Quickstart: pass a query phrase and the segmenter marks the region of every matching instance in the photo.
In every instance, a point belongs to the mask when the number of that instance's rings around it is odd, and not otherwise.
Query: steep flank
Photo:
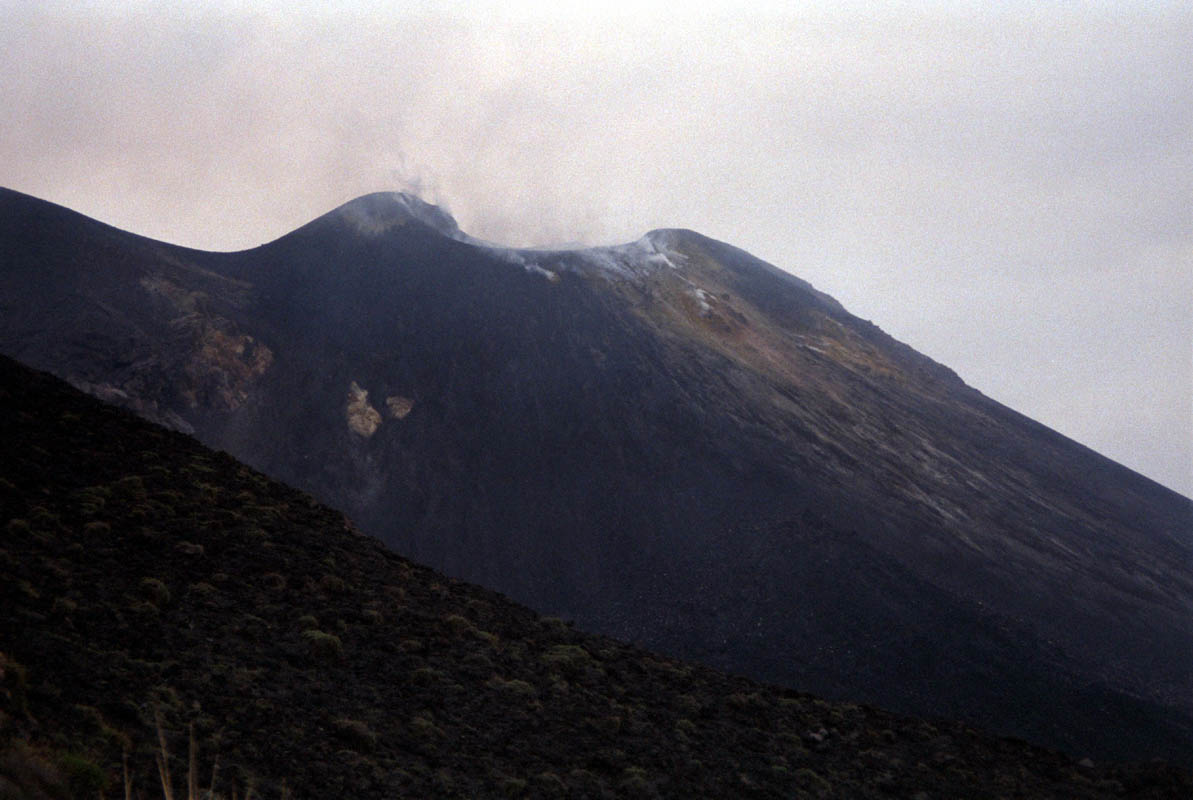
[[[6,797],[49,797],[92,796],[105,782],[119,795],[121,753],[127,749],[136,793],[158,797],[159,721],[176,785],[186,776],[190,730],[205,791],[217,757],[216,797],[252,789],[259,797],[890,797],[1177,798],[1193,792],[1193,777],[1162,766],[1081,765],[1054,753],[947,723],[911,720],[856,705],[830,703],[652,654],[538,615],[497,595],[415,565],[356,532],[343,515],[177,433],[166,431],[78,393],[57,380],[0,358],[0,500],[3,510],[0,570],[0,786]]]

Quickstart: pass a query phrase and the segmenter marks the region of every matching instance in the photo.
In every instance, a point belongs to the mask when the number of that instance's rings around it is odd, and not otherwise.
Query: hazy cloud
[[[588,15],[574,7],[423,3],[399,13],[364,1],[291,13],[272,3],[191,4],[168,10],[157,4],[0,2],[0,183],[71,207],[126,229],[191,246],[230,249],[262,243],[367,190],[402,188],[449,207],[469,234],[512,244],[628,241],[653,227],[686,226],[737,244],[801,276],[1008,404],[1189,495],[1193,490],[1193,92],[1193,14],[1178,4],[914,4],[876,14],[868,3],[771,7],[719,3],[682,15],[674,4]]]

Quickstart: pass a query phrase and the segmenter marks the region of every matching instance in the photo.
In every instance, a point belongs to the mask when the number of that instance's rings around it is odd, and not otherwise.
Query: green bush
[[[410,681],[416,685],[424,686],[437,684],[446,681],[447,675],[441,670],[427,666],[416,668],[410,675]]]
[[[647,771],[640,767],[631,766],[624,769],[620,787],[632,796],[643,797],[655,796],[655,789],[648,777]]]
[[[58,760],[58,765],[66,778],[72,794],[77,797],[92,796],[103,791],[107,785],[107,777],[105,773],[98,765],[82,756],[74,753],[67,753],[60,756]]]
[[[563,780],[555,773],[548,771],[540,772],[536,777],[536,786],[539,791],[551,796],[563,796],[567,795],[567,786]]]
[[[592,662],[592,658],[585,649],[577,645],[555,645],[542,655],[542,660],[550,665],[575,670],[583,668]]]
[[[6,525],[6,530],[9,535],[14,536],[27,536],[31,534],[31,527],[28,521],[22,518],[15,518],[9,520]]]
[[[457,614],[453,614],[443,618],[443,623],[455,634],[459,636],[475,630],[475,626],[466,618]]]
[[[206,582],[199,582],[188,586],[188,594],[197,601],[207,604],[213,604],[218,600],[220,593],[217,588]]]
[[[424,738],[429,739],[436,739],[443,735],[442,730],[426,715],[420,715],[413,716],[410,725],[412,730]]]
[[[524,680],[516,679],[506,681],[495,675],[487,685],[505,692],[527,698],[536,696],[538,692],[534,686]]]
[[[302,635],[308,643],[312,656],[325,660],[339,660],[343,654],[343,645],[340,637],[318,630],[305,630]]]
[[[816,797],[828,796],[831,792],[832,788],[828,781],[812,770],[808,768],[802,768],[795,771],[795,776],[799,783],[800,787],[809,792]]]
[[[502,783],[502,790],[506,797],[513,798],[517,798],[521,797],[526,793],[527,783],[524,779],[513,777],[507,777]]]
[[[170,602],[171,596],[168,588],[162,580],[150,577],[141,579],[140,586],[143,595],[145,595],[151,603],[160,609]]]
[[[365,752],[370,751],[377,745],[377,734],[373,732],[365,722],[347,718],[339,718],[332,723],[332,727],[340,738],[358,752]]]
[[[498,636],[488,631],[473,628],[468,634],[476,640],[484,643],[490,647],[494,648],[498,647],[500,641]]]
[[[324,574],[319,581],[319,586],[321,590],[329,594],[339,594],[344,592],[347,588],[344,580],[338,576],[333,574]]]
[[[285,589],[287,584],[286,578],[278,572],[270,572],[263,575],[261,579],[262,584],[268,589],[274,591],[281,591]]]
[[[26,697],[28,681],[28,673],[24,666],[0,652],[0,695],[6,696],[13,711],[23,713],[26,709]]]

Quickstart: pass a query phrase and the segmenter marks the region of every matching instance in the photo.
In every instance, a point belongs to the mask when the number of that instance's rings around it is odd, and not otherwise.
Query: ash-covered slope
[[[497,249],[471,240],[442,212],[405,196],[374,195],[359,199],[266,246],[236,254],[197,253],[134,237],[22,195],[0,194],[0,350],[183,429],[347,511],[362,527],[406,554],[592,628],[710,664],[813,691],[916,713],[952,716],[1091,756],[1193,758],[1193,587],[1190,501],[975,393],[944,367],[900,344],[801,281],[736,249],[686,230],[655,231],[624,247],[555,252]]]
[[[1162,765],[1095,765],[949,723],[918,721],[851,704],[835,704],[664,658],[538,615],[487,590],[457,582],[407,561],[354,530],[343,515],[193,441],[87,397],[53,378],[0,357],[0,531],[0,790],[6,798],[94,797],[105,781],[118,794],[124,757],[137,795],[160,796],[156,759],[165,740],[176,790],[194,761],[205,796],[312,797],[775,797],[943,797],[1184,798],[1193,788],[1191,775]]]

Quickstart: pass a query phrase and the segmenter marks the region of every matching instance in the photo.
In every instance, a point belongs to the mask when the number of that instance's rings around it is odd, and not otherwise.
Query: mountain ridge
[[[598,251],[530,251],[468,245],[423,225],[397,225],[369,235],[352,232],[334,211],[264,246],[239,253],[201,254],[110,231],[99,239],[89,225],[12,196],[0,208],[0,351],[121,398],[147,415],[176,416],[203,440],[347,510],[361,526],[407,555],[600,631],[765,679],[914,712],[954,716],[1084,754],[1193,755],[1193,678],[1180,659],[1193,644],[1190,501],[979,394],[947,369],[845,311],[802,281],[731,246],[683,231]],[[13,209],[41,226],[15,224]]]

